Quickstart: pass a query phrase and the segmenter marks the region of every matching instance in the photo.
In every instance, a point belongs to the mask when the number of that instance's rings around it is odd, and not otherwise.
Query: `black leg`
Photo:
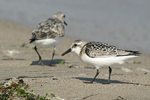
[[[39,56],[39,60],[38,64],[39,64],[43,65],[41,56],[40,55],[37,50],[36,46],[35,45],[34,49],[38,55]]]
[[[110,66],[109,67],[109,73],[108,84],[110,83],[110,79],[112,70]]]
[[[54,47],[54,48],[51,61],[50,64],[51,67],[52,65],[53,60],[55,53],[55,51],[56,47]]]
[[[99,70],[98,68],[95,76],[91,82],[92,84],[96,78],[99,74]]]

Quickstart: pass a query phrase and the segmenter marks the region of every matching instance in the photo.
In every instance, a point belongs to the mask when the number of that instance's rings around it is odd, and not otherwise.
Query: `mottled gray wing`
[[[34,40],[38,39],[53,38],[61,37],[64,36],[65,31],[63,23],[59,20],[58,19],[50,18],[49,19],[43,22],[38,24],[36,28],[34,29],[32,33],[33,37],[31,37],[36,39]]]
[[[107,44],[108,43],[94,42],[90,42],[85,45],[86,46],[85,51],[85,52],[88,56],[92,58],[102,57],[106,57],[110,56],[108,57],[113,56],[120,56],[135,55],[140,53],[138,51],[134,51],[124,50],[120,49],[115,46]]]

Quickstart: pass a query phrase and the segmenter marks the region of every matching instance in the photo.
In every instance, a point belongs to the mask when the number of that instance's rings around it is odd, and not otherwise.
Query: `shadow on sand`
[[[130,84],[139,85],[141,83],[137,83],[127,82],[123,82],[116,80],[110,80],[110,84],[113,84],[111,83],[116,84]],[[91,82],[93,78],[87,78],[79,77],[75,77],[75,79],[77,79],[81,80],[85,83],[90,83]],[[109,81],[106,79],[95,79],[95,81],[93,82],[95,82],[103,84],[107,83]]]
[[[65,65],[65,59],[54,59],[53,62],[53,66],[56,66],[54,65],[61,63],[59,62],[63,61]],[[46,65],[50,65],[51,60],[42,60],[43,64]],[[41,65],[39,64],[38,64],[38,60],[36,61],[31,61],[33,62],[29,65]]]

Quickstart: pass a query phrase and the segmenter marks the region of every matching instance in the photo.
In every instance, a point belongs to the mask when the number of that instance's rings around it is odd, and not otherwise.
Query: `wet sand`
[[[83,82],[90,82],[94,76],[96,72],[95,68],[89,65],[82,63],[75,53],[71,53],[63,57],[61,55],[64,51],[68,49],[73,41],[77,39],[73,38],[70,38],[66,36],[61,43],[57,46],[56,50],[56,54],[54,58],[55,66],[53,67],[48,66],[52,55],[53,48],[45,49],[40,49],[39,51],[43,59],[44,66],[38,65],[38,57],[35,51],[32,49],[33,45],[28,43],[31,36],[32,29],[21,26],[14,23],[0,20],[0,25],[0,69],[1,67],[0,74],[0,82],[4,82],[6,78],[18,77],[22,77],[29,85],[29,90],[34,90],[35,94],[39,94],[44,96],[47,93],[53,93],[61,98],[68,100],[146,100],[150,99],[150,72],[149,74],[150,66],[150,55],[146,54],[143,54],[139,57],[132,59],[127,60],[123,65],[111,65],[112,69],[111,84],[101,84],[107,82],[108,76],[108,67],[104,67],[100,68],[100,74],[97,78],[93,84],[87,84]],[[11,50],[18,51],[12,55],[9,54],[7,50]],[[62,60],[66,64],[59,64]],[[69,68],[72,64],[73,68]]]

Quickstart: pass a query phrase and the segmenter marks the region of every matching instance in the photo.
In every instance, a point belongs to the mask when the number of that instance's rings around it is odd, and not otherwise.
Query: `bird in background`
[[[53,47],[54,49],[53,48],[52,58],[50,64],[50,66],[52,66],[53,60],[55,53],[56,45],[61,42],[61,41],[63,38],[65,34],[65,30],[64,23],[67,27],[67,23],[63,20],[65,19],[65,14],[64,14],[61,12],[57,12],[51,17],[53,18],[48,18],[48,19],[38,24],[36,28],[32,31],[32,38],[30,39],[30,43],[33,43],[35,45],[34,49],[38,55],[39,57],[38,65],[39,64],[43,65],[42,59],[37,49],[38,48],[48,48]]]
[[[109,74],[108,81],[106,84],[109,84],[110,83],[110,79],[112,70],[113,69],[109,66],[116,63],[119,64],[123,64],[125,60],[131,58],[138,57],[139,54],[142,54],[138,51],[124,50],[116,47],[116,46],[111,45],[106,43],[98,42],[87,42],[80,40],[75,40],[72,44],[70,48],[61,55],[63,56],[72,51],[75,52],[84,63],[89,64],[95,66],[97,70],[96,74],[93,79],[90,83],[93,83],[97,76],[98,76],[99,72],[99,68],[103,66],[108,66],[109,70]]]

